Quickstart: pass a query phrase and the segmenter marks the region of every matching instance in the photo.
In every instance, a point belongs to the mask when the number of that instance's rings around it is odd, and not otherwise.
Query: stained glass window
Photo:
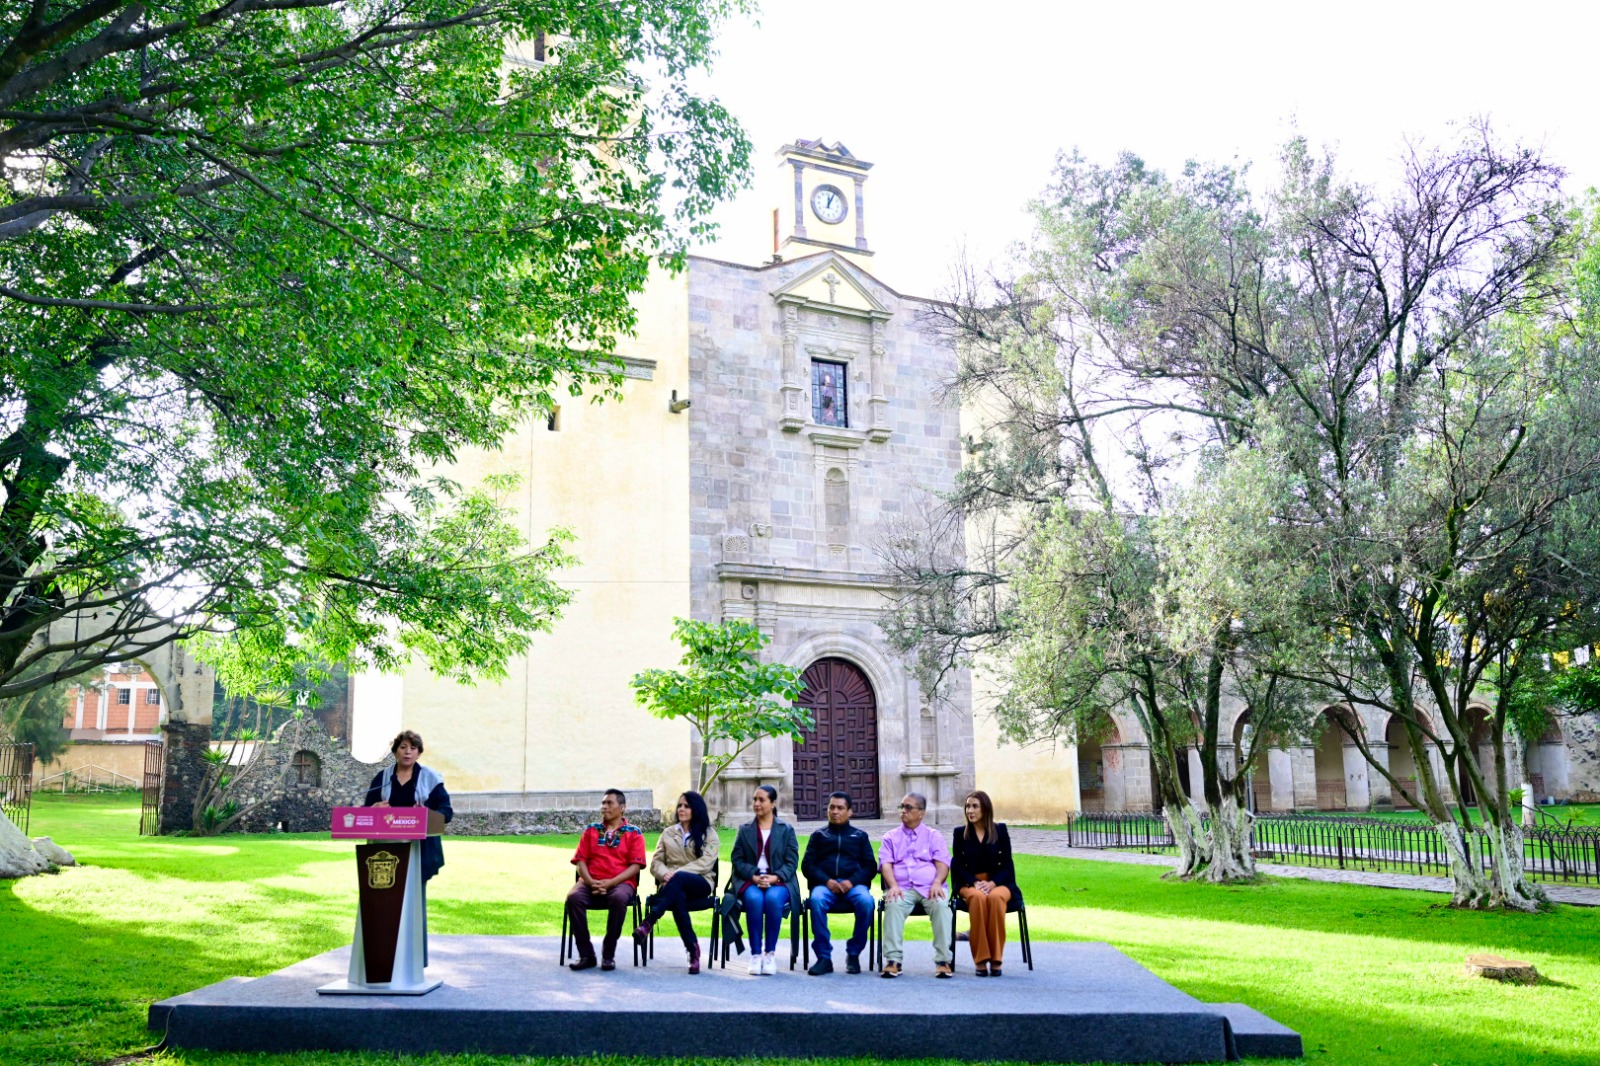
[[[846,365],[819,360],[812,360],[812,390],[813,421],[820,425],[847,427],[847,398]]]

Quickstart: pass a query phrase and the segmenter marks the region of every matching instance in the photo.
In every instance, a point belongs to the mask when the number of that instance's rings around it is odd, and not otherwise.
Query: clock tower
[[[790,258],[811,254],[818,250],[834,250],[853,256],[872,256],[866,237],[864,214],[864,183],[873,164],[856,159],[842,143],[803,139],[785,146],[777,153],[784,193],[774,214],[774,255]]]

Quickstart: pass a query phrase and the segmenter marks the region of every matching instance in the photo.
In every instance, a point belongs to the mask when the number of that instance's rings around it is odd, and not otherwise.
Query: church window
[[[819,425],[843,427],[848,426],[847,411],[846,365],[820,360],[812,360],[812,391],[813,421]]]
[[[320,787],[320,760],[313,752],[302,750],[295,753],[291,762],[291,769],[297,784],[303,787]]]

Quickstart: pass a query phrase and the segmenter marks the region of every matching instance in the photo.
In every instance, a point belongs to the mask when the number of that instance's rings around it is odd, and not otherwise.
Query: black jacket
[[[853,884],[870,886],[878,869],[870,837],[866,832],[851,825],[838,830],[830,823],[810,835],[801,868],[809,889],[827,885],[828,880],[849,881]]]
[[[770,873],[783,882],[790,895],[788,906],[796,907],[801,903],[797,874],[799,851],[796,834],[792,826],[780,820],[775,820],[769,839],[768,861]],[[735,894],[741,893],[745,884],[755,876],[759,855],[759,833],[754,821],[740,826],[731,856],[731,864],[734,876],[731,888]]]
[[[982,842],[967,839],[965,825],[955,828],[952,840],[952,856],[950,880],[957,890],[973,885],[976,873],[986,873],[994,883],[1008,887],[1017,895],[1017,888],[1010,840],[1005,823],[995,822],[992,837]]]
[[[444,863],[441,837],[430,835],[423,839],[420,853],[424,882],[438,873]],[[440,813],[447,824],[453,820],[453,809],[449,795],[442,780],[424,801],[424,806]],[[384,771],[380,770],[370,783],[363,805],[372,806],[381,800]]]

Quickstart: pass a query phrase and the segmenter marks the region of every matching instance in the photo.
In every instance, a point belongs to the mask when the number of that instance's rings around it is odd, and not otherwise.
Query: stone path
[[[1397,873],[1357,871],[1262,862],[1257,864],[1259,871],[1269,875],[1326,882],[1423,891],[1450,894],[1453,887],[1449,878]],[[1071,847],[1066,842],[1066,834],[1061,831],[1018,827],[1009,831],[1014,850],[1019,853],[1105,862],[1170,867],[1173,862],[1172,857],[1135,852]],[[1539,883],[1553,902],[1600,908],[1600,887]],[[882,834],[899,822],[886,820],[871,820],[852,823],[869,832],[875,841],[881,840]],[[798,827],[803,838],[820,823],[806,823]]]

